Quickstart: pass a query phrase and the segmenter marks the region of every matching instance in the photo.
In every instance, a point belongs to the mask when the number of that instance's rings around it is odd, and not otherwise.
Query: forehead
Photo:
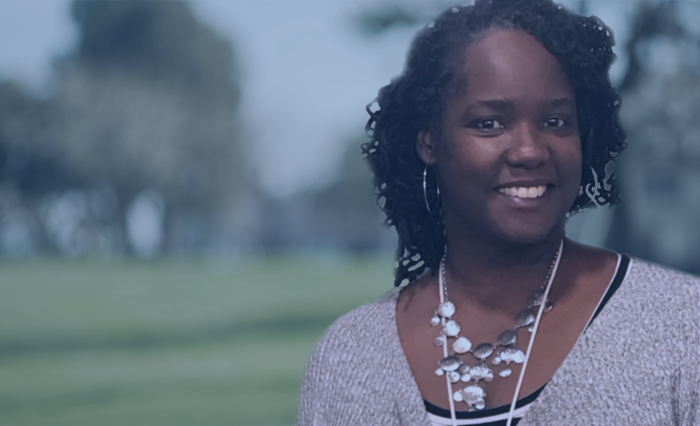
[[[527,97],[547,98],[573,96],[570,83],[557,59],[531,35],[523,31],[506,29],[495,29],[486,33],[465,48],[455,78],[459,92],[480,98],[489,98],[493,99]]]

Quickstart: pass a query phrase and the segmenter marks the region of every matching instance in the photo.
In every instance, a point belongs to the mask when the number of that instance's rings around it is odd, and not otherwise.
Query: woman
[[[367,128],[371,139],[363,148],[374,171],[379,203],[400,236],[395,284],[409,283],[372,304],[363,306],[339,319],[323,338],[309,362],[301,394],[299,424],[407,424],[501,424],[538,425],[607,424],[617,425],[700,424],[699,366],[700,340],[698,279],[605,250],[577,244],[564,238],[565,218],[584,208],[618,202],[618,192],[609,170],[626,143],[618,122],[619,99],[608,79],[614,41],[609,29],[598,19],[578,16],[547,0],[481,0],[473,6],[451,8],[419,32],[409,52],[404,72],[380,91]]]

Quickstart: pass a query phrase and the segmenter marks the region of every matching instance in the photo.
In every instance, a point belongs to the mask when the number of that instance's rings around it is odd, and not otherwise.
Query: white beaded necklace
[[[445,272],[446,253],[441,261],[439,276],[440,303],[431,321],[432,326],[442,325],[441,332],[435,341],[435,346],[442,346],[444,357],[439,362],[439,367],[436,371],[437,376],[446,376],[452,422],[456,426],[454,401],[467,403],[470,411],[484,409],[486,393],[477,384],[482,380],[489,383],[493,378],[493,371],[485,362],[499,346],[503,348],[490,363],[495,366],[505,363],[505,367],[498,373],[502,377],[508,377],[511,373],[509,365],[514,362],[523,365],[511,405],[507,426],[511,425],[513,414],[542,314],[552,309],[553,305],[548,299],[549,290],[556,274],[563,249],[563,238],[542,285],[539,289],[528,296],[528,307],[516,315],[514,328],[506,330],[500,334],[495,344],[483,343],[473,348],[470,339],[458,336],[462,328],[456,320],[451,319],[456,311],[455,305],[448,300]],[[517,330],[527,326],[531,335],[526,354],[516,346]],[[473,366],[466,365],[459,356],[470,352],[479,362]],[[453,393],[452,384],[460,381],[473,383],[465,388]],[[448,338],[454,338],[452,345],[453,353],[448,355]],[[539,305],[536,316],[531,309]]]

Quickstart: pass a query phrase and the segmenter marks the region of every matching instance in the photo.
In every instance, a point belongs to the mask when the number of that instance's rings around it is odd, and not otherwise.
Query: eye
[[[501,129],[505,128],[505,126],[497,120],[493,119],[486,119],[475,123],[474,127],[480,130],[490,130]]]
[[[556,117],[552,117],[554,118],[550,118],[545,121],[544,126],[548,128],[555,128],[564,127],[567,123],[564,119]]]

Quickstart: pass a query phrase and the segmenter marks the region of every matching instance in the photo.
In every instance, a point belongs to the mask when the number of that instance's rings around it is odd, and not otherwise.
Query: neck
[[[489,309],[510,312],[514,309],[521,309],[526,296],[541,286],[557,252],[564,234],[562,226],[555,229],[546,238],[534,243],[514,243],[501,240],[476,238],[451,240],[448,233],[448,246],[446,264],[446,278],[449,284],[450,299],[457,303],[468,301]]]

